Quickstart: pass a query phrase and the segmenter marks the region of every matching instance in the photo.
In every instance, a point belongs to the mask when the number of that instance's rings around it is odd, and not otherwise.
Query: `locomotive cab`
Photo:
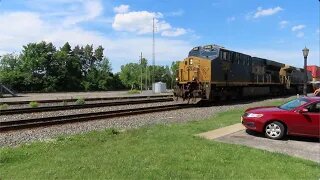
[[[176,80],[177,82],[174,94],[178,101],[180,96],[182,98],[179,100],[187,100],[188,102],[195,103],[199,102],[202,99],[206,99],[205,89],[207,85],[207,87],[209,87],[210,77],[210,62],[209,60],[198,57],[192,56],[190,56],[179,63],[179,68],[177,74],[177,78]]]

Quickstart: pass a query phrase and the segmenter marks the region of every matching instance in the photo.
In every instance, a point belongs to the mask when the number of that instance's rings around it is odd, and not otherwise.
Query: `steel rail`
[[[111,97],[92,98],[84,98],[85,101],[101,101],[114,100],[135,99],[143,99],[141,98],[149,99],[158,98],[173,97],[173,95],[151,95],[149,96],[129,96]],[[36,100],[18,101],[14,101],[0,102],[0,104],[15,105],[19,105],[28,104],[31,102],[35,101],[39,103],[53,103],[70,102],[74,102],[78,99],[67,98],[69,99],[60,99],[42,100]]]
[[[140,108],[109,111],[89,113],[58,116],[39,118],[11,121],[6,121],[0,122],[0,132],[4,132],[6,131],[37,127],[44,126],[68,123],[85,121],[111,118],[116,117],[120,117],[133,115],[150,113],[163,111],[167,111],[191,107],[190,105],[186,104],[173,104],[175,105],[161,106],[157,106]]]
[[[54,111],[69,110],[75,109],[94,108],[98,107],[115,106],[131,104],[142,104],[147,103],[164,102],[168,102],[173,101],[173,98],[167,97],[164,98],[160,98],[142,99],[138,99],[127,101],[129,100],[116,101],[106,102],[87,104],[79,105],[75,105],[55,106],[50,106],[31,108],[20,108],[12,109],[0,110],[0,116],[3,115],[10,115],[27,113],[44,112]]]

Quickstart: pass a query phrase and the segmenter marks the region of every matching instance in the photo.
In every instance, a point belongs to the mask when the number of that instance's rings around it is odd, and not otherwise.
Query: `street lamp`
[[[305,47],[302,51],[303,51],[304,61],[304,65],[305,79],[304,83],[303,92],[304,96],[307,96],[307,80],[308,82],[307,73],[307,58],[309,51],[309,49]]]

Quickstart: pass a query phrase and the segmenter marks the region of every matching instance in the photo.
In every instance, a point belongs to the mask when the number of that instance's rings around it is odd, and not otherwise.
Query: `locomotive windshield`
[[[219,53],[219,48],[216,47],[212,45],[208,45],[206,46],[200,47],[196,47],[192,49],[189,53],[189,56],[193,56],[209,59],[213,60],[214,59],[218,57]]]
[[[202,47],[197,47],[193,48],[189,53],[189,56],[194,56],[199,57],[200,55],[200,48]]]

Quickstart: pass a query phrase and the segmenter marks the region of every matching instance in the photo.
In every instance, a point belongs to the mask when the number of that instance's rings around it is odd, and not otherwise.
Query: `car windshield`
[[[303,98],[298,98],[300,99],[296,99],[288,102],[278,107],[285,110],[291,110],[296,108],[300,106],[309,102],[307,99]]]

